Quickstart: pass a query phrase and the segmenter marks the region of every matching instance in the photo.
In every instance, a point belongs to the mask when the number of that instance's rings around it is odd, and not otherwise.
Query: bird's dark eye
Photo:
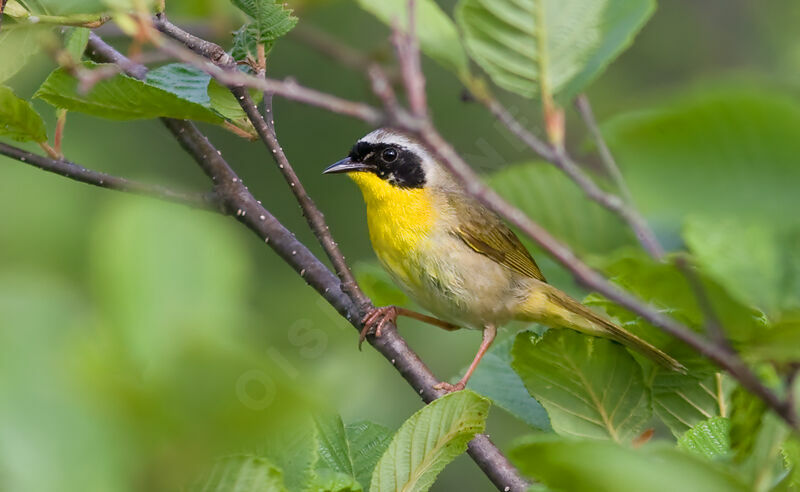
[[[389,147],[384,150],[381,155],[382,160],[387,163],[391,163],[397,159],[398,153],[396,149],[392,147]]]

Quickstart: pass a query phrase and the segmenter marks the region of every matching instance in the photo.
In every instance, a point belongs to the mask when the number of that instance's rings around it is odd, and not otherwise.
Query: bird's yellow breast
[[[371,242],[378,257],[390,271],[402,282],[409,286],[418,282],[418,260],[417,256],[420,247],[428,238],[434,224],[435,210],[429,192],[422,188],[401,188],[391,184],[372,173],[354,172],[348,174],[360,187],[366,203],[368,224]]]

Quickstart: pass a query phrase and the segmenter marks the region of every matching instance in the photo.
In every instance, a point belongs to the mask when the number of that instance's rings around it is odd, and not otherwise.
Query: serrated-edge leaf
[[[13,139],[19,141],[30,141],[43,142],[47,140],[46,130],[41,116],[34,110],[29,102],[16,96],[12,90],[5,86],[0,86],[0,135],[8,136]]]
[[[623,346],[607,340],[588,336],[566,330],[548,330],[541,338],[529,332],[518,335],[512,350],[513,358],[512,366],[521,378],[531,395],[546,408],[554,431],[562,435],[595,439],[612,439],[617,442],[628,443],[638,435],[650,418],[652,410],[649,391],[644,382],[641,368]]]
[[[201,121],[218,124],[223,122],[223,118],[215,112],[197,103],[186,100],[173,93],[122,74],[96,84],[87,95],[80,95],[77,91],[77,80],[62,69],[58,69],[51,73],[36,93],[35,96],[57,107],[114,120],[130,120],[163,117]],[[97,64],[87,63],[88,68],[97,68]]]
[[[232,56],[238,60],[243,60],[249,56],[254,58],[256,54],[256,46],[262,43],[265,47],[265,52],[269,52],[275,40],[285,35],[294,28],[299,19],[292,15],[292,10],[287,8],[281,3],[277,3],[273,0],[230,0],[236,7],[254,20],[244,25],[234,33]]]
[[[243,455],[234,455],[222,458],[215,464],[205,481],[193,489],[199,492],[286,492],[287,490],[284,485],[281,470],[266,459],[258,456],[242,454]]]
[[[673,375],[660,368],[656,368],[657,373],[651,385],[654,412],[671,431],[677,437],[705,420],[719,415],[721,403],[720,398],[725,398],[720,392],[718,377],[715,373],[699,379],[692,372],[692,365],[688,363],[689,375],[677,374]]]
[[[570,97],[576,94],[592,80],[632,42],[633,37],[656,9],[654,0],[597,0],[590,2],[575,0],[533,0],[522,2],[511,0],[461,0],[456,9],[456,20],[464,36],[464,43],[470,55],[499,86],[526,97],[533,97],[545,91]]]
[[[715,417],[699,423],[685,432],[678,440],[678,447],[710,459],[727,458],[731,453],[730,438],[729,434],[730,428],[730,422],[727,418],[721,417]]]
[[[314,420],[318,442],[318,466],[327,467],[335,471],[354,477],[353,466],[350,455],[350,450],[342,420],[338,415],[316,415]]]
[[[345,426],[345,430],[349,444],[354,474],[357,480],[362,486],[364,490],[368,490],[372,474],[378,461],[392,440],[392,432],[387,428],[381,425],[366,421],[350,423]]]
[[[469,390],[463,390],[446,395],[434,401],[420,410],[407,420],[396,433],[387,449],[378,462],[373,473],[370,488],[371,492],[392,492],[400,490],[407,492],[426,491],[433,483],[439,472],[451,461],[465,450],[468,442],[478,433],[484,430],[490,401]]]

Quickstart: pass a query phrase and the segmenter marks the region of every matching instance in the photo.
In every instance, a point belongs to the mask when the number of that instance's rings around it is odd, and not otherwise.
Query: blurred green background
[[[265,437],[303,408],[341,412],[345,422],[367,419],[395,428],[422,405],[417,396],[376,351],[356,351],[356,332],[246,229],[227,218],[77,184],[4,158],[0,159],[0,483],[12,490],[173,490],[183,488],[219,455],[262,448]],[[600,122],[625,114],[606,127],[637,199],[667,245],[677,246],[684,215],[697,210],[747,216],[748,187],[781,187],[784,197],[797,187],[800,110],[800,4],[795,0],[665,0],[632,45],[589,90]],[[276,98],[276,125],[283,147],[351,262],[372,261],[361,199],[354,185],[341,176],[321,176],[321,169],[345,155],[354,141],[371,129],[359,122]],[[200,190],[207,187],[206,179],[158,121],[110,123],[70,112],[63,146],[66,157],[90,168],[147,181]],[[439,129],[474,166],[486,172],[533,158],[477,105],[463,102],[457,79],[426,60],[428,98]],[[305,243],[322,256],[282,179],[260,143],[246,142],[215,127],[203,127],[256,196]],[[363,76],[326,59],[292,34],[277,44],[268,63],[272,77],[292,76],[303,84],[348,98],[374,101]],[[391,60],[386,27],[348,0],[295,4],[301,23],[326,31],[351,46]],[[447,333],[404,319],[400,327],[408,342],[441,379],[455,375],[471,358],[481,335],[470,332]],[[168,12],[178,25],[211,27],[218,42],[229,47],[229,32],[240,25],[233,10],[223,1],[168,1]],[[735,121],[742,134],[704,135],[703,119],[678,117],[645,127],[630,122],[656,111],[690,104],[701,97],[712,116]],[[466,456],[446,468],[433,490],[487,490],[492,486]],[[715,181],[714,164],[738,159],[743,166],[781,165],[763,180]],[[54,66],[42,53],[9,83],[21,97],[29,97]],[[501,448],[528,428],[496,407],[487,428]],[[765,156],[755,143],[751,154],[729,153],[724,145],[744,135],[763,142],[759,128],[786,145]],[[669,148],[669,131],[682,131],[708,143],[707,152],[685,157]],[[536,122],[540,111],[520,98],[503,97],[520,120]],[[570,114],[570,145],[579,152],[590,150],[579,122]],[[546,259],[539,262],[554,284],[575,292],[567,277]],[[683,164],[695,189],[676,197],[675,169]],[[797,215],[778,199],[762,213]],[[33,104],[47,118],[52,135],[53,110],[39,100]],[[655,147],[659,154],[637,169],[637,160]],[[716,198],[706,211],[705,192]],[[439,2],[450,13],[453,1]]]

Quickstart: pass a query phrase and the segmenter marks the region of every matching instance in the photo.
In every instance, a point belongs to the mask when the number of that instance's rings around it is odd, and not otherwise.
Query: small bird
[[[421,143],[401,131],[384,128],[371,132],[356,143],[348,156],[325,169],[324,174],[346,173],[361,189],[366,205],[370,240],[379,261],[402,290],[436,317],[393,306],[378,307],[363,318],[362,338],[372,331],[379,337],[382,326],[401,315],[418,319],[448,330],[462,327],[483,330],[483,338],[479,349],[463,378],[455,384],[442,382],[435,386],[448,392],[462,390],[495,337],[498,327],[512,320],[535,322],[554,328],[566,327],[587,334],[617,341],[638,351],[664,366],[685,373],[685,367],[676,360],[649,343],[604,318],[548,283],[534,260],[515,234],[498,215],[488,209],[467,193]]]

